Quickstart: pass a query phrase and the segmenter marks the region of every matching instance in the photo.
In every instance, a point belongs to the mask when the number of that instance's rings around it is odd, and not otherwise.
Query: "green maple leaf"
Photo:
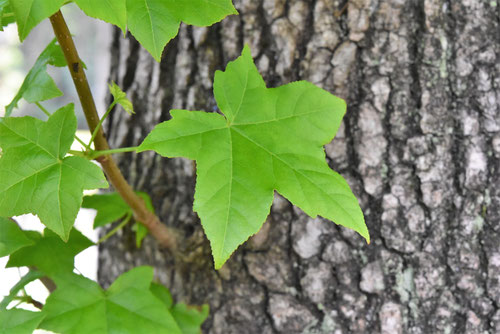
[[[19,227],[15,222],[9,219],[0,217],[0,257],[6,256],[15,251],[26,246],[32,245],[33,243],[25,234]]]
[[[66,65],[65,59],[61,49],[56,39],[53,39],[40,55],[31,69],[25,78],[17,94],[7,107],[6,105],[5,116],[9,117],[19,101],[23,98],[30,103],[33,103],[43,101],[63,95],[47,72],[47,65],[62,67]]]
[[[68,241],[64,242],[51,230],[45,229],[43,236],[39,233],[34,231],[26,231],[31,240],[33,245],[22,248],[11,254],[6,267],[20,267],[25,266],[29,267],[33,266],[45,274],[52,275],[64,272],[72,272],[74,268],[74,258],[78,253],[95,244],[77,230],[72,228]]]
[[[154,270],[150,267],[137,267],[122,275],[105,291],[96,283],[86,278],[73,274],[68,274],[54,279],[58,288],[48,298],[43,310],[46,316],[39,328],[67,334],[86,333],[98,334],[121,333],[176,334],[181,332],[172,316],[165,305],[151,293],[150,288]]]
[[[332,140],[340,124],[346,109],[344,101],[305,81],[296,82],[276,88],[267,88],[252,60],[249,48],[245,47],[241,57],[228,65],[225,72],[218,71],[215,76],[214,87],[215,98],[223,115],[198,111],[171,110],[172,120],[161,123],[148,135],[137,151],[153,150],[166,157],[185,157],[197,161],[197,180],[194,205],[211,245],[216,268],[220,268],[236,248],[260,229],[269,212],[275,189],[281,194],[312,217],[319,215],[356,231],[369,241],[369,236],[359,204],[345,180],[327,166],[323,146]]]
[[[88,189],[103,188],[108,186],[102,171],[98,166],[83,158],[73,156],[65,157],[74,139],[77,123],[72,104],[58,110],[45,122],[32,117],[10,118],[0,119],[0,146],[3,151],[0,160],[0,216],[13,216],[29,213],[38,215],[43,224],[59,235],[62,239],[67,240],[82,202],[83,190]]]
[[[85,196],[83,200],[82,207],[96,210],[97,214],[94,220],[94,228],[100,227],[114,222],[125,217],[127,215],[133,215],[133,211],[118,193],[112,192],[112,193],[89,195],[91,196]],[[136,233],[136,245],[138,249],[141,245],[143,239],[144,239],[148,232],[147,228],[143,225],[139,223],[135,223],[132,228]],[[148,194],[141,192],[136,192],[144,201],[146,206],[151,212],[155,212],[151,199]]]
[[[32,312],[24,310],[18,309],[12,309],[8,310],[2,309],[4,310],[0,310],[0,334],[32,334],[42,320],[45,315],[41,312]]]
[[[125,33],[126,30],[127,20],[126,1],[124,0],[75,0],[75,2],[85,14],[91,17],[97,18],[109,23],[113,24],[117,26]]]
[[[128,28],[132,34],[151,54],[157,61],[160,61],[163,49],[168,42],[177,35],[181,21],[191,25],[204,26],[208,26],[218,22],[226,16],[237,13],[230,0],[177,0],[173,1],[157,0],[126,0]]]
[[[18,27],[18,32],[20,40],[23,41],[32,29],[43,20],[49,17],[58,11],[65,1],[66,0],[12,0],[10,1]]]

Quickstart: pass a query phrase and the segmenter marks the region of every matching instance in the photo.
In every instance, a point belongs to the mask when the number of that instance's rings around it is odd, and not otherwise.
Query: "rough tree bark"
[[[268,220],[259,234],[242,246],[219,272],[214,271],[209,246],[192,206],[195,181],[194,163],[183,159],[165,159],[151,153],[120,156],[120,166],[135,188],[149,192],[163,222],[181,229],[189,240],[188,259],[174,263],[170,255],[157,249],[153,240],[147,239],[141,250],[135,249],[130,231],[101,247],[99,278],[106,285],[132,265],[147,264],[155,266],[157,278],[171,289],[175,298],[191,303],[210,303],[212,313],[203,328],[208,333],[500,333],[500,13],[497,1],[403,0],[307,0],[235,0],[239,13],[210,28],[181,27],[179,37],[169,44],[160,65],[129,36],[125,40],[115,31],[112,47],[112,77],[133,99],[137,114],[131,117],[121,112],[114,113],[107,132],[114,147],[137,145],[156,123],[169,119],[169,109],[216,110],[212,87],[213,73],[238,56],[247,42],[269,87],[304,78],[347,100],[349,109],[336,139],[325,147],[329,164],[349,181],[364,211],[373,242],[368,246],[357,234],[322,219],[312,219],[277,195]]]

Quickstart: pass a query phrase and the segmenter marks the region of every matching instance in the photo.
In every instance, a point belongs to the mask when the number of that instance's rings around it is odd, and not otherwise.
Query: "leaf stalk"
[[[101,151],[106,151],[110,150],[108,143],[104,135],[102,127],[98,127],[99,119],[94,100],[80,59],[70,32],[61,11],[57,11],[50,19],[54,32],[63,52],[83,109],[89,128],[92,133],[96,132],[94,142],[96,150]],[[126,203],[130,206],[134,213],[134,218],[145,226],[160,245],[173,251],[177,250],[177,240],[178,232],[164,225],[157,216],[148,210],[143,200],[134,192],[132,188],[125,179],[112,157],[108,154],[100,157],[98,160],[102,167],[110,182]]]
[[[99,121],[96,127],[93,132],[90,140],[88,145],[86,146],[88,150],[94,141],[98,133],[101,128],[104,121],[110,113],[117,102],[115,101],[114,100],[108,108],[106,112],[103,116]]]
[[[121,223],[114,228],[110,231],[104,236],[98,240],[97,244],[100,244],[108,239],[115,234],[120,230],[126,225],[129,223],[132,217],[132,216],[130,213],[126,215],[126,216]]]
[[[38,102],[35,102],[35,103],[40,110],[47,116],[50,117],[51,115],[51,113]]]
[[[104,156],[117,153],[136,152],[137,151],[137,147],[126,147],[122,148],[98,151],[96,151],[98,150],[92,151],[87,155],[92,159],[96,159],[102,156]]]

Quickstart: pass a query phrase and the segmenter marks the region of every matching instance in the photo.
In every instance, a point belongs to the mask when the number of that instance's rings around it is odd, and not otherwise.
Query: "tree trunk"
[[[260,232],[237,250],[221,271],[214,271],[209,245],[196,214],[192,210],[195,175],[194,162],[183,159],[166,159],[152,153],[118,156],[121,169],[136,188],[150,193],[162,222],[181,229],[190,245],[184,260],[175,261],[148,237],[140,250],[135,248],[130,230],[101,246],[99,279],[105,286],[133,265],[154,265],[158,280],[170,287],[175,299],[194,304],[209,303],[212,311],[202,330],[206,333],[500,333],[500,13],[497,1],[401,0],[306,0],[234,0],[239,13],[207,29],[182,26],[178,37],[167,46],[160,65],[130,36],[123,40],[119,31],[113,33],[111,78],[125,89],[134,102],[136,113],[133,117],[115,110],[107,131],[113,147],[137,145],[156,124],[169,119],[169,109],[216,110],[212,89],[214,72],[238,56],[244,44],[249,43],[257,65],[269,88],[304,78],[347,100],[348,110],[338,135],[326,148],[328,163],[346,178],[360,202],[373,240],[369,246],[355,233],[323,219],[310,218],[277,194],[269,218]]]

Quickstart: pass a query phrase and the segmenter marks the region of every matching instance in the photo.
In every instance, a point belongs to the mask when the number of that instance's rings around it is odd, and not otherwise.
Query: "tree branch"
[[[158,241],[160,245],[174,251],[177,249],[177,232],[161,223],[158,217],[147,209],[143,200],[134,192],[132,188],[127,182],[113,159],[110,155],[106,155],[97,159],[100,163],[110,182],[116,190],[133,211],[135,219],[146,227],[154,238]],[[76,89],[88,124],[92,134],[99,123],[99,119],[93,97],[80,59],[68,28],[61,11],[59,11],[50,17],[51,23],[57,39],[63,52]],[[94,142],[96,150],[103,151],[109,150],[109,146],[101,127],[97,131]]]
[[[30,296],[25,297],[27,298],[21,299],[21,300],[26,303],[32,304],[32,305],[42,311],[44,304],[34,299]]]

